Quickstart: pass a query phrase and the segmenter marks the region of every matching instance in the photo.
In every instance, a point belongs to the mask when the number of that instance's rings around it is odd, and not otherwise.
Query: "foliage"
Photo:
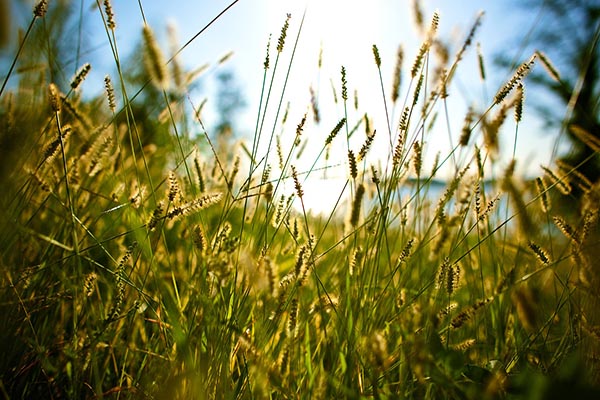
[[[6,398],[93,398],[109,396],[131,398],[531,398],[532,394],[573,393],[597,396],[599,327],[596,311],[599,277],[593,266],[597,256],[600,187],[549,168],[534,184],[519,177],[513,162],[497,175],[497,136],[501,127],[517,130],[522,114],[522,86],[533,60],[525,62],[482,112],[470,111],[459,144],[432,166],[422,164],[438,113],[443,113],[456,67],[473,39],[479,20],[454,59],[439,57],[445,45],[436,39],[437,14],[413,65],[406,96],[382,97],[400,119],[378,123],[390,127],[388,136],[376,132],[369,111],[347,107],[350,76],[343,67],[338,89],[344,112],[321,138],[303,133],[321,123],[305,116],[296,126],[266,122],[263,116],[280,103],[268,84],[287,70],[279,62],[287,37],[303,33],[287,17],[274,53],[266,56],[261,106],[252,143],[230,147],[231,161],[215,148],[198,112],[190,122],[189,102],[173,74],[165,74],[158,47],[145,27],[146,68],[141,80],[126,80],[126,72],[115,53],[116,75],[106,80],[107,93],[97,98],[82,98],[86,67],[68,83],[53,80],[50,72],[33,81],[9,72],[6,79],[18,79],[18,84],[0,92],[1,141],[24,137],[17,155],[2,147],[5,163],[0,200],[0,302],[1,328],[0,389]],[[348,175],[340,187],[338,203],[324,215],[307,210],[308,186],[337,142],[346,147]],[[551,194],[578,186],[584,199],[578,212],[562,215],[552,208]],[[112,49],[117,43],[109,0],[99,10]],[[441,167],[456,172],[437,194],[435,177]],[[53,15],[43,11],[44,0],[36,8],[31,25],[41,25]],[[315,153],[302,151],[307,140],[321,142]],[[376,75],[385,60],[374,45]],[[369,152],[377,144],[390,145],[386,152]],[[514,124],[505,115],[519,108]],[[18,65],[27,65],[29,56],[20,56]],[[57,56],[50,47],[46,57]]]

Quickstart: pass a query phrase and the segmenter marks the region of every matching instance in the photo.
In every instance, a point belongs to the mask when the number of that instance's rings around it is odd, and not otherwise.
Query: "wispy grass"
[[[392,88],[386,88],[381,65],[393,58],[374,49],[373,83],[381,89],[385,120],[373,121],[374,110],[348,107],[348,89],[355,79],[343,66],[333,85],[344,104],[335,126],[321,126],[320,116],[329,109],[317,101],[318,86],[310,87],[311,100],[302,119],[286,126],[284,99],[305,17],[282,16],[283,27],[276,44],[267,43],[263,78],[253,137],[240,145],[219,142],[222,132],[205,125],[184,84],[193,73],[181,70],[169,76],[167,67],[204,29],[165,60],[148,24],[143,29],[148,62],[141,82],[132,80],[118,52],[117,20],[109,1],[96,2],[117,71],[102,71],[106,92],[82,99],[90,60],[64,89],[47,74],[39,81],[16,68],[29,33],[25,34],[0,91],[1,134],[3,143],[18,134],[35,145],[11,158],[10,174],[2,177],[0,310],[3,316],[0,388],[5,397],[57,398],[528,398],[534,391],[567,390],[590,394],[598,377],[597,271],[593,268],[598,246],[598,186],[579,176],[575,165],[544,166],[533,180],[518,175],[515,156],[520,121],[528,115],[523,93],[534,58],[522,64],[481,110],[470,108],[461,126],[454,128],[448,110],[453,77],[476,35],[480,15],[452,61],[435,35],[440,16],[434,14],[428,31],[417,12],[423,42],[409,71],[402,71],[404,51],[397,51]],[[342,142],[345,177],[326,194],[336,200],[330,211],[321,214],[311,211],[304,202],[313,195],[309,186],[319,171],[339,167],[327,157]],[[499,165],[499,136],[511,111],[515,117],[513,160],[508,167]],[[440,128],[454,144],[430,166],[424,161]],[[575,187],[581,196],[576,209],[563,207]],[[589,133],[572,126],[575,135],[598,147]],[[455,172],[446,183],[435,179],[441,169]],[[49,17],[36,5],[31,24]],[[308,140],[318,142],[315,153],[302,151]],[[306,132],[317,126],[325,132],[322,138]],[[365,126],[365,138],[358,140],[352,136]],[[201,135],[189,135],[190,123]],[[537,52],[546,68],[552,65]],[[277,93],[277,78],[285,82]],[[389,148],[387,155],[372,149]]]

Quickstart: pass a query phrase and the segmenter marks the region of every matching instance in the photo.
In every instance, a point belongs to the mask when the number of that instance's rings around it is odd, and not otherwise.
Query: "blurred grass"
[[[303,132],[319,124],[310,118],[282,131],[291,141],[279,140],[276,122],[264,120],[268,109],[280,110],[284,94],[270,91],[275,76],[289,79],[289,65],[279,64],[279,54],[290,51],[303,26],[285,24],[276,45],[268,54],[254,139],[241,150],[226,134],[207,131],[200,114],[191,122],[190,102],[176,58],[165,64],[150,34],[146,37],[147,68],[130,72],[122,65],[106,2],[98,6],[115,59],[114,104],[105,95],[82,97],[85,75],[60,84],[49,69],[8,71],[0,100],[2,156],[0,248],[2,252],[0,393],[6,398],[364,398],[549,398],[563,394],[597,396],[599,322],[596,316],[598,277],[593,265],[597,250],[598,186],[590,184],[576,210],[560,207],[570,195],[558,192],[564,183],[578,186],[577,176],[550,168],[538,186],[514,173],[514,164],[498,175],[495,139],[519,100],[515,85],[526,82],[523,72],[494,99],[463,128],[463,139],[434,165],[422,165],[422,152],[427,151],[436,113],[445,113],[445,94],[464,51],[469,51],[470,35],[454,60],[442,59],[434,28],[422,30],[424,43],[412,69],[407,93],[390,100],[379,76],[386,107],[405,110],[399,121],[378,121],[390,131],[376,135],[368,112],[354,113],[349,107],[345,72],[336,84],[345,107],[338,126],[326,127],[320,152],[300,156],[305,169],[294,166],[307,136]],[[348,153],[348,176],[335,209],[324,215],[305,209],[303,185],[309,183],[339,141]],[[57,14],[37,8],[15,66],[31,65],[30,43],[53,40],[44,29]],[[438,196],[434,174],[444,166],[457,172]],[[373,141],[391,144],[387,155],[368,153]],[[46,46],[42,55],[50,60],[59,57],[54,46]],[[349,138],[364,129],[362,143]],[[189,126],[203,135],[193,137]]]

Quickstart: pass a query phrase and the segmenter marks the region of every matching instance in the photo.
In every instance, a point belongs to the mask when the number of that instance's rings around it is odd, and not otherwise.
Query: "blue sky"
[[[307,134],[317,137],[318,148],[332,127],[343,115],[343,108],[333,103],[331,82],[339,88],[341,65],[347,69],[349,90],[359,92],[360,110],[349,114],[349,120],[354,121],[366,111],[372,116],[379,134],[387,131],[379,77],[373,61],[372,45],[376,43],[381,53],[384,88],[389,94],[397,46],[402,43],[405,52],[404,73],[404,94],[408,80],[407,72],[421,43],[421,38],[416,33],[410,0],[239,0],[227,13],[182,51],[180,61],[190,70],[206,63],[214,63],[225,54],[233,50],[234,56],[222,68],[233,71],[248,105],[238,121],[238,131],[247,137],[254,131],[263,72],[263,64],[268,38],[272,35],[271,56],[275,55],[276,42],[287,13],[292,15],[280,73],[276,78],[275,89],[280,91],[283,77],[305,7],[306,17],[292,66],[284,103],[291,102],[289,126],[294,128],[306,111],[310,101],[309,86],[318,91],[323,119],[322,124],[308,127]],[[522,61],[531,55],[519,49],[520,40],[532,26],[536,9],[529,14],[514,8],[512,0],[495,1],[489,0],[423,0],[424,19],[427,26],[434,10],[438,9],[440,16],[439,37],[451,42],[451,56],[462,43],[478,12],[484,10],[485,16],[475,42],[480,42],[486,63],[488,79],[484,86],[480,81],[474,43],[465,56],[450,92],[449,115],[450,130],[457,140],[468,105],[481,109],[489,105],[497,89],[513,72],[494,67],[493,56],[501,50]],[[185,1],[181,0],[141,0],[145,17],[167,50],[166,30],[168,25],[176,25],[180,42],[184,44],[231,2],[222,0]],[[114,66],[94,0],[73,1],[76,7],[82,6],[87,43],[101,46],[88,56],[94,72],[86,85],[100,89],[104,74],[114,74]],[[540,163],[548,164],[553,136],[541,134],[540,123],[533,112],[528,112],[519,131],[518,156],[523,173],[536,174]],[[112,0],[117,23],[117,39],[122,56],[128,54],[139,39],[143,22],[138,2],[133,0]],[[442,128],[426,139],[429,148],[426,159],[430,164],[437,151],[448,152],[449,142],[447,125],[438,123]],[[205,97],[210,101],[214,96],[214,77],[219,71],[213,69],[195,92],[190,94],[198,102]],[[506,149],[513,146],[514,124],[509,124],[503,140]],[[323,69],[317,69],[317,60],[321,47],[323,51]],[[271,108],[266,116],[274,120],[275,110]],[[217,118],[208,111],[206,117],[209,121]],[[400,110],[392,112],[398,119]]]

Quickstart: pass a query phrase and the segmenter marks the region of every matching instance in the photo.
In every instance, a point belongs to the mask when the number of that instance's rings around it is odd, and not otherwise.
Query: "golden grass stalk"
[[[421,5],[420,0],[413,0],[412,3],[412,10],[415,21],[415,23],[416,27],[419,32],[423,32],[424,28],[424,23],[423,12],[421,8]]]
[[[561,78],[560,79],[560,74],[548,57],[544,52],[537,50],[536,53],[543,67],[551,78],[557,82],[560,82]]]
[[[351,276],[355,274],[355,271],[357,267],[361,262],[364,257],[364,253],[362,248],[363,247],[359,246],[354,251],[351,259],[349,264],[349,268],[348,272]]]
[[[357,161],[353,151],[352,150],[348,150],[348,157],[349,169],[350,175],[352,179],[356,179],[358,175]]]
[[[105,9],[107,27],[112,30],[116,30],[116,23],[114,18],[114,14],[110,0],[104,0],[103,5],[104,3],[104,11]]]
[[[167,219],[174,219],[178,217],[192,214],[208,207],[220,201],[222,197],[222,193],[214,193],[202,196],[196,199],[176,207],[167,213],[166,216]]]
[[[270,51],[271,35],[269,35],[269,39],[267,43],[267,46],[265,60],[263,64],[265,70],[269,69],[270,65]]]
[[[158,88],[162,89],[166,88],[168,81],[168,73],[165,59],[152,30],[148,25],[145,25],[143,29],[143,36],[145,45],[144,62],[148,73],[153,82]]]
[[[444,289],[449,296],[457,290],[460,277],[460,267],[456,264],[450,264],[450,261],[447,256],[444,261],[440,267],[440,271],[438,277],[437,285],[438,289]]]
[[[95,289],[98,276],[95,272],[90,272],[92,273],[87,274],[85,279],[84,282],[84,292],[86,297],[91,297],[93,294]]]
[[[580,245],[580,237],[579,232],[575,229],[562,218],[558,216],[554,216],[553,219],[554,224],[558,227],[561,232],[576,245]]]
[[[294,146],[299,146],[301,142],[301,137],[307,117],[307,113],[305,113],[302,119],[296,128],[296,134],[294,142]]]
[[[479,310],[489,303],[493,299],[490,297],[483,300],[478,301],[466,309],[462,311],[453,318],[450,325],[453,329],[458,329],[471,319],[475,314]]]
[[[467,49],[472,43],[474,37],[475,37],[477,30],[481,24],[483,20],[484,12],[482,11],[478,13],[474,23],[471,28],[460,50],[457,52],[455,64],[457,64],[462,58],[464,54]]]
[[[468,145],[470,138],[472,130],[471,125],[475,117],[475,113],[472,107],[473,106],[469,106],[467,113],[465,117],[459,141],[459,144],[464,147]]]
[[[47,0],[40,0],[34,8],[33,12],[34,16],[38,18],[42,18],[46,15],[48,7]]]
[[[535,181],[540,201],[541,210],[547,214],[550,209],[551,204],[548,194],[547,188],[544,181],[541,177],[536,177]]]
[[[48,87],[48,91],[49,101],[51,108],[53,112],[57,113],[61,111],[61,94],[59,90],[55,84],[54,83],[50,83]]]
[[[464,352],[468,350],[473,347],[476,343],[476,339],[470,338],[472,339],[467,339],[457,344],[451,346],[453,350]]]
[[[162,219],[164,211],[164,202],[160,200],[157,204],[156,208],[154,209],[150,219],[148,223],[147,224],[147,228],[151,231],[155,229],[159,221]]]
[[[302,199],[304,195],[304,193],[298,177],[297,171],[294,165],[291,165],[292,177],[294,182],[294,186],[296,191],[297,196]]]
[[[407,242],[398,258],[397,263],[398,266],[406,262],[410,256],[411,255],[411,251],[415,240],[416,239],[412,238],[407,241]]]
[[[571,184],[575,183],[579,187],[583,193],[589,193],[593,186],[593,182],[589,179],[582,173],[574,167],[570,165],[564,161],[559,159],[555,161],[555,162],[559,168],[564,174],[570,178],[570,182]]]
[[[550,260],[549,255],[548,257],[547,252],[538,245],[532,241],[529,241],[528,246],[533,252],[536,256],[537,258],[543,266],[549,265],[551,261]]]
[[[569,125],[569,130],[575,137],[594,151],[600,153],[600,139],[591,133],[586,129],[576,124]]]
[[[380,179],[378,175],[378,172],[373,164],[372,166],[371,164],[370,169],[371,167],[372,181],[375,185],[379,185],[380,181]]]
[[[515,101],[514,110],[514,117],[516,122],[518,123],[521,121],[523,112],[524,97],[525,95],[524,90],[524,86],[522,82],[520,82],[517,86]]]
[[[350,217],[349,222],[351,226],[355,228],[358,224],[360,218],[360,214],[362,202],[365,192],[365,188],[362,183],[357,186],[354,198],[352,203]]]
[[[110,77],[107,74],[104,79],[104,84],[107,96],[109,108],[113,114],[116,110],[116,102],[114,90]]]
[[[327,138],[326,137],[325,144],[326,146],[330,144],[340,131],[343,127],[346,122],[346,118],[342,118],[333,129]]]
[[[522,81],[528,74],[532,68],[535,62],[536,54],[533,54],[530,59],[519,66],[517,70],[504,86],[499,90],[495,97],[495,104],[500,104],[512,90],[516,86],[518,82]]]
[[[79,86],[83,81],[84,80],[91,69],[91,65],[88,63],[86,63],[77,71],[75,75],[72,79],[70,85],[73,90],[77,89]]]
[[[310,104],[311,102],[311,108],[313,116],[313,120],[316,124],[320,123],[320,116],[319,107],[315,90],[313,89],[312,84],[309,88],[310,95],[311,99]]]
[[[415,88],[413,95],[413,101],[412,105],[413,107],[417,104],[420,94],[424,81],[424,74],[420,74],[419,79]],[[425,112],[425,108],[424,106],[424,110]]]
[[[381,66],[381,59],[378,48],[377,47],[374,43],[372,46],[373,56],[374,54],[374,60],[377,67],[380,68]]]
[[[422,167],[422,149],[421,144],[419,141],[415,141],[413,145],[413,165],[416,176],[420,176]]]
[[[104,167],[106,163],[105,161],[112,153],[112,148],[113,142],[112,138],[108,132],[100,134],[91,147],[89,152],[82,158],[88,161],[88,167],[87,172],[90,177],[96,176]]]
[[[285,202],[285,196],[282,194],[277,204],[277,206],[273,215],[272,224],[273,227],[277,228],[281,222],[283,217],[286,200]]]
[[[347,81],[346,70],[344,66],[342,66],[341,69],[341,81],[342,85],[341,96],[344,101],[347,101],[348,97],[347,92]]]
[[[297,333],[296,331],[297,325],[298,309],[299,307],[297,298],[293,298],[290,304],[289,314],[288,331],[290,338],[292,338],[296,337]]]
[[[167,182],[168,180],[168,186],[167,195],[169,202],[174,202],[177,196],[182,197],[181,191],[177,177],[174,171],[170,171],[168,177]]]
[[[375,136],[376,132],[376,130],[374,130],[371,134],[367,133],[367,135],[366,139],[361,148],[356,159],[358,160],[356,161],[362,161],[366,156],[370,148]]]
[[[52,162],[56,157],[59,151],[61,142],[61,138],[57,138],[47,145],[44,151],[43,156],[43,162],[48,163]],[[71,125],[66,125],[61,128],[62,143],[65,144],[70,135],[72,131]]]
[[[281,30],[281,33],[278,39],[278,43],[277,48],[278,53],[282,53],[284,45],[287,34],[287,31],[289,27],[289,21],[291,18],[291,14],[288,13],[284,24]]]
[[[477,43],[476,50],[477,48],[478,65],[479,69],[480,77],[482,81],[485,81],[486,77],[485,66],[482,52],[480,43]]]
[[[401,83],[401,75],[403,59],[404,54],[403,47],[399,44],[396,56],[396,63],[394,68],[392,88],[391,98],[393,103],[395,103],[399,97],[400,93]]]
[[[194,158],[194,168],[197,176],[198,188],[199,192],[202,193],[205,191],[205,181],[201,166],[200,161],[198,154]]]
[[[429,40],[430,39],[426,39],[421,45],[412,66],[411,71],[411,76],[413,79],[418,75],[422,65],[425,55],[429,49],[431,44]]]
[[[563,178],[559,178],[551,169],[544,166],[540,166],[545,172],[547,177],[550,181],[552,185],[557,187],[560,192],[564,195],[569,195],[572,189],[569,183]]]

